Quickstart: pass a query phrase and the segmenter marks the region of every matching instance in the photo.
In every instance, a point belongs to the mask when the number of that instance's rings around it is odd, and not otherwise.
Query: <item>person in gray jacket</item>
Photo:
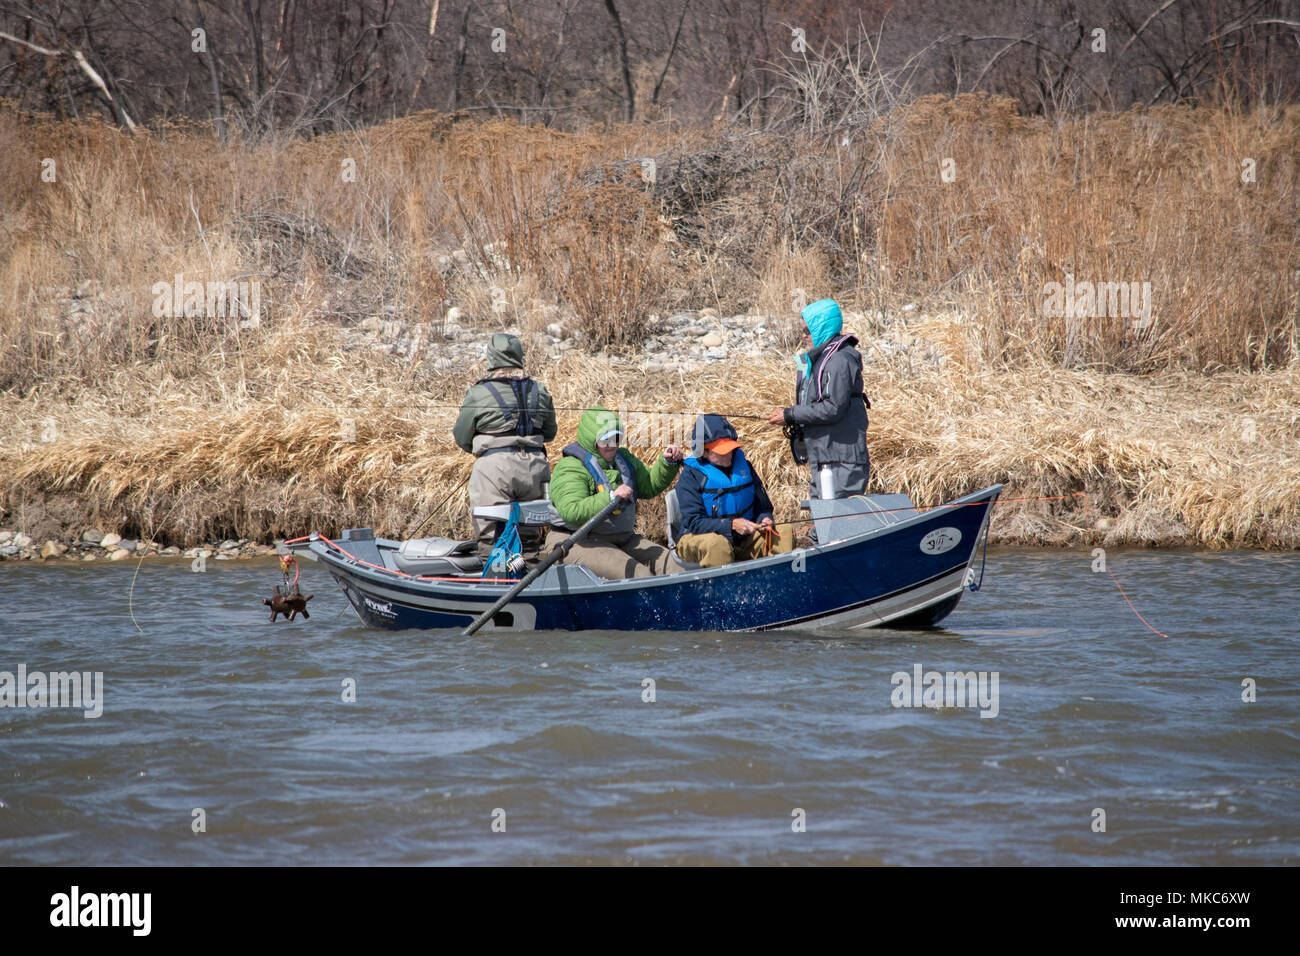
[[[768,423],[802,427],[808,461],[812,471],[810,498],[823,498],[823,482],[829,479],[831,497],[842,498],[865,493],[871,466],[866,441],[869,404],[864,393],[861,356],[856,348],[857,336],[841,333],[843,321],[840,306],[831,298],[809,304],[801,313],[807,328],[804,340],[811,347],[799,357],[795,406],[770,410]]]
[[[468,487],[470,509],[513,502],[543,499],[550,472],[544,443],[556,438],[557,424],[552,398],[544,385],[530,378],[523,368],[523,345],[515,335],[498,333],[491,336],[487,349],[488,374],[469,388],[452,432],[457,445],[476,456]],[[478,553],[486,560],[493,547],[498,523],[474,519]],[[536,529],[519,528],[525,552],[536,551],[540,538]]]

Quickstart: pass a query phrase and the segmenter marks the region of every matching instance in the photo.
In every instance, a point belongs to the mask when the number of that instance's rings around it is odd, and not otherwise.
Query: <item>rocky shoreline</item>
[[[724,315],[709,307],[648,318],[648,336],[632,354],[610,361],[624,361],[642,373],[689,372],[730,360],[745,360],[754,355],[794,352],[800,343],[793,332],[796,314],[783,318],[763,313]],[[343,351],[367,350],[397,359],[428,362],[430,367],[441,372],[473,367],[484,358],[486,338],[496,330],[518,335],[527,333],[517,322],[503,321],[496,326],[489,320],[471,322],[460,307],[449,308],[440,330],[429,336],[427,326],[400,318],[395,310],[387,317],[373,316],[339,331]],[[864,337],[859,346],[865,362],[902,360],[912,367],[941,369],[946,358],[941,348],[917,338],[915,328],[935,319],[953,321],[952,313],[925,314],[912,302],[893,314],[846,311],[844,329]],[[571,330],[577,321],[554,306],[535,305],[548,321],[536,340],[546,357],[553,361],[585,346]]]
[[[107,533],[95,528],[84,531],[78,538],[60,540],[48,539],[39,545],[31,537],[20,531],[0,530],[0,561],[23,561],[81,563],[99,561],[119,561],[150,556],[196,561],[219,560],[243,560],[277,554],[282,542],[277,540],[274,545],[265,545],[245,539],[227,539],[187,549],[171,546],[162,547],[154,541],[125,539],[115,533]]]

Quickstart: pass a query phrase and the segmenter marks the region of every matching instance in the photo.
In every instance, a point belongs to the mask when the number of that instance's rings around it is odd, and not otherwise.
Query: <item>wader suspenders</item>
[[[522,438],[543,433],[533,423],[533,413],[537,411],[540,401],[538,386],[530,377],[523,379],[483,379],[477,383],[485,386],[496,401],[507,418],[514,417],[513,432]],[[514,402],[508,401],[499,386],[504,382],[509,384]]]

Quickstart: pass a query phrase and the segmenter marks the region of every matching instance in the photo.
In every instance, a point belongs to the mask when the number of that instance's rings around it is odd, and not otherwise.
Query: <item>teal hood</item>
[[[824,345],[832,338],[841,332],[843,324],[842,312],[837,302],[832,299],[823,299],[809,305],[803,309],[801,315],[812,337],[812,351]],[[811,375],[811,363],[808,353],[803,353],[800,357],[805,375]]]

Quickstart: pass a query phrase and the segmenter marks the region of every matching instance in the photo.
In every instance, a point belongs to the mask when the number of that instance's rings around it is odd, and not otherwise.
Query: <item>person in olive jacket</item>
[[[543,499],[550,473],[544,444],[556,437],[557,423],[552,398],[544,385],[530,378],[524,370],[523,345],[515,335],[500,333],[491,336],[487,349],[488,374],[468,389],[452,433],[459,448],[476,456],[467,490],[471,508]],[[498,523],[474,518],[479,555],[486,560],[492,550]],[[540,533],[532,528],[518,529],[526,551],[535,551],[540,542]]]

